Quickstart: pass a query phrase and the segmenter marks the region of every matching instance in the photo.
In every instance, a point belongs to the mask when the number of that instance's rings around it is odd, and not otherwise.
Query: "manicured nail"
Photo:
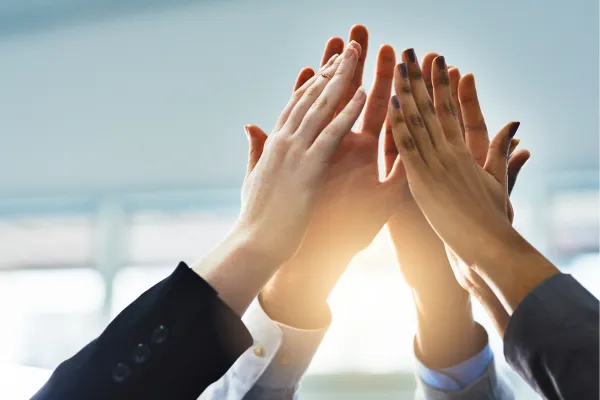
[[[400,104],[398,99],[396,95],[393,95],[391,99],[392,104],[395,109],[400,109]]]
[[[515,135],[520,125],[520,122],[513,122],[510,127],[509,130],[509,138],[511,138],[512,139]]]
[[[400,62],[399,67],[401,74],[402,78],[406,79],[408,76],[408,72],[407,67],[405,63],[401,63]]]
[[[411,48],[406,51],[406,52],[410,62],[415,63],[416,61],[416,56],[415,52],[413,48]]]
[[[444,70],[446,66],[445,58],[442,56],[436,58],[436,62],[439,70]]]

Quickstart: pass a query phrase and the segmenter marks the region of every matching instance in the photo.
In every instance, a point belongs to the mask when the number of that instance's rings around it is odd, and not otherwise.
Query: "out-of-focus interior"
[[[448,62],[476,75],[482,107],[492,133],[509,120],[521,120],[520,147],[529,149],[533,156],[522,172],[513,195],[515,223],[521,233],[566,272],[574,274],[595,296],[600,296],[598,114],[598,2],[519,1],[481,2],[473,0],[396,2],[390,1],[301,2],[185,0],[162,1],[4,0],[0,6],[0,263],[0,399],[29,399],[59,363],[94,338],[121,309],[172,270],[182,260],[191,263],[211,249],[232,225],[239,206],[239,188],[245,171],[247,144],[242,126],[254,122],[268,131],[288,98],[297,72],[304,66],[316,67],[326,40],[333,35],[345,37],[352,24],[361,23],[369,27],[371,47],[365,73],[368,88],[378,45],[388,43],[398,50],[413,46],[419,55],[427,51],[443,52]],[[357,255],[330,299],[334,320],[309,370],[301,391],[301,399],[409,399],[414,389],[412,344],[416,322],[409,289],[403,282],[385,229],[368,249]],[[483,309],[475,304],[477,319],[487,328],[501,373],[514,385],[519,399],[536,398],[521,379],[508,370],[502,355],[502,344]]]

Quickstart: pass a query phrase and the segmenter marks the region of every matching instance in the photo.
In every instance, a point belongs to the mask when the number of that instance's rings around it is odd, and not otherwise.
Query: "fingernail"
[[[415,52],[413,48],[411,48],[406,51],[410,62],[415,63],[416,61],[416,56]]]
[[[439,56],[441,57],[436,58],[436,62],[439,70],[444,70],[446,66],[445,58],[443,56]]]
[[[244,125],[245,132],[248,140],[250,140],[250,135],[248,126],[250,125],[246,125],[245,127]]]
[[[520,122],[513,122],[510,127],[509,130],[509,138],[511,138],[512,139],[515,135],[520,125]]]
[[[407,67],[405,63],[401,63],[398,65],[401,73],[402,78],[406,79],[408,75]]]
[[[400,104],[398,99],[396,95],[393,95],[391,99],[392,104],[395,109],[400,109]]]

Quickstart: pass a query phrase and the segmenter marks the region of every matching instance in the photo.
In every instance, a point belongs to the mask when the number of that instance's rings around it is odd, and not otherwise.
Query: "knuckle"
[[[420,106],[420,109],[425,110],[423,111],[428,112],[435,115],[436,113],[436,109],[434,104],[432,100],[430,99],[425,100]]]
[[[412,137],[408,135],[405,135],[400,138],[400,144],[404,150],[409,151],[414,151],[416,150],[416,146],[415,142]]]
[[[370,102],[374,107],[383,109],[387,108],[388,103],[390,98],[379,93],[372,93],[370,97]]]
[[[486,124],[484,120],[479,120],[477,123],[473,124],[465,124],[464,128],[466,133],[468,133],[487,132],[487,128]]]
[[[408,119],[409,122],[412,126],[420,128],[424,128],[424,122],[421,116],[420,115],[415,113],[416,114],[411,114]]]
[[[316,110],[321,110],[325,109],[328,106],[329,102],[329,98],[328,100],[326,96],[319,96],[311,106],[311,109]]]
[[[412,93],[412,89],[410,85],[411,84],[405,83],[401,85],[400,89],[402,93],[406,94],[410,94]]]
[[[443,109],[445,113],[454,117],[458,116],[457,115],[456,107],[455,106],[451,98],[447,99],[443,104]]]

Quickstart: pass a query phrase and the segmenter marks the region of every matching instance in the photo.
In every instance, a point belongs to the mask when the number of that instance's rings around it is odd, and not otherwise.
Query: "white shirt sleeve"
[[[212,399],[227,400],[275,399],[280,400],[295,399],[300,380],[306,371],[328,328],[331,320],[331,314],[328,324],[322,328],[313,330],[298,329],[272,320],[264,311],[259,300],[255,299],[242,319],[250,332],[254,340],[254,345],[245,352],[240,357],[223,377],[205,390],[199,399],[204,400]]]

